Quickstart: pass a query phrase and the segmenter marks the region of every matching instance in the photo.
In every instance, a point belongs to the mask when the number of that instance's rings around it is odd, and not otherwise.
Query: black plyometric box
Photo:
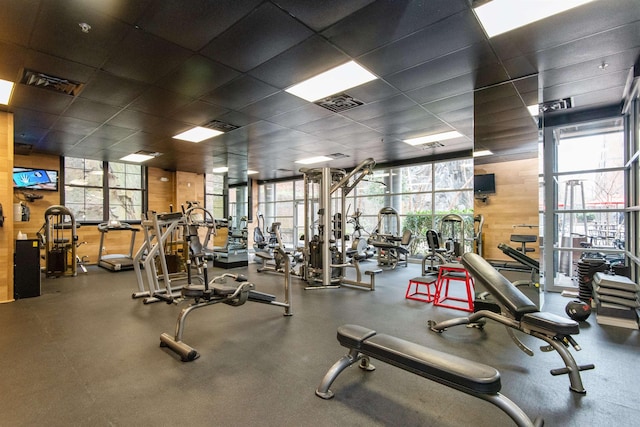
[[[40,248],[38,239],[28,239],[26,240],[16,240],[16,248],[14,256],[14,299],[36,297],[41,295]]]

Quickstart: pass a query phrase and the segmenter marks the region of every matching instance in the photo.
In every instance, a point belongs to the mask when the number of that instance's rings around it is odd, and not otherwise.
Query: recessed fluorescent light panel
[[[527,109],[531,115],[531,116],[536,117],[539,115],[539,106],[540,105],[537,104],[533,105],[527,106]]]
[[[489,38],[532,23],[593,1],[594,0],[493,0],[473,9]]]
[[[252,170],[248,170],[247,173],[247,175],[253,175],[259,173],[258,171]]]
[[[145,154],[133,153],[121,158],[120,160],[125,161],[137,163],[140,163],[154,158],[154,156]]]
[[[493,152],[489,150],[481,150],[477,151],[474,151],[473,156],[474,157],[479,157],[493,155]]]
[[[174,136],[173,137],[174,139],[178,139],[186,141],[193,142],[197,143],[202,141],[219,135],[223,133],[223,132],[216,130],[203,127],[194,127],[194,128]]]
[[[325,162],[332,160],[333,160],[333,158],[326,156],[316,156],[318,157],[313,157],[299,160],[295,161],[295,163],[304,164],[311,164]]]
[[[451,131],[449,132],[441,133],[437,134],[429,135],[421,137],[404,140],[404,142],[408,144],[413,146],[420,145],[432,142],[440,141],[462,137],[463,135],[456,131]]]
[[[228,172],[228,167],[217,167],[212,169],[212,172],[217,173],[224,173]]]
[[[0,104],[7,105],[8,105],[12,92],[14,85],[14,83],[12,82],[0,79]]]
[[[362,67],[353,60],[342,65],[315,76],[311,78],[286,89],[287,92],[311,102],[315,101],[360,85],[378,78]]]

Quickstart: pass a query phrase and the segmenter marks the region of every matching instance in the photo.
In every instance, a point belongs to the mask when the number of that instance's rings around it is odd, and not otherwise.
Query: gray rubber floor
[[[313,393],[327,369],[347,351],[336,340],[336,327],[346,323],[358,324],[442,351],[494,366],[502,373],[502,393],[519,405],[531,418],[541,416],[547,426],[617,426],[638,425],[640,418],[638,399],[640,338],[638,331],[597,325],[594,315],[581,325],[581,335],[575,337],[584,350],[572,353],[579,364],[594,363],[597,369],[581,373],[587,395],[571,393],[567,376],[551,376],[548,370],[564,366],[556,353],[540,353],[541,341],[522,335],[522,340],[535,350],[535,357],[528,357],[512,343],[503,326],[489,322],[483,331],[458,326],[438,335],[425,327],[428,319],[440,320],[460,316],[465,313],[404,298],[409,279],[420,274],[418,264],[378,274],[376,292],[347,288],[304,291],[304,283],[293,277],[293,317],[283,317],[283,308],[249,302],[238,308],[219,303],[193,312],[187,322],[184,341],[199,350],[201,358],[186,364],[158,345],[161,332],[174,333],[176,316],[185,305],[145,304],[130,297],[138,287],[133,271],[115,273],[95,267],[75,278],[42,279],[43,296],[0,305],[0,359],[4,368],[0,378],[0,426],[177,426],[508,426],[513,424],[505,414],[492,405],[381,362],[373,373],[350,367],[333,383],[334,399],[324,401]],[[258,290],[283,298],[283,275],[256,272],[256,263],[230,272],[246,273]],[[567,299],[555,294],[546,296],[546,310],[563,315]],[[212,276],[226,271],[211,268]]]

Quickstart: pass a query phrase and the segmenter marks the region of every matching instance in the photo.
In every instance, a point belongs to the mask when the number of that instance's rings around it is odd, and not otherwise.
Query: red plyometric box
[[[435,283],[438,276],[432,275],[428,276],[421,276],[410,279],[405,296],[408,300],[409,299],[425,302],[431,302],[434,300],[436,287]]]
[[[460,264],[444,264],[439,267],[439,272],[436,284],[436,288],[435,297],[433,301],[434,306],[450,308],[470,312],[474,312],[474,294],[473,290],[474,286],[473,279],[465,268]],[[462,282],[465,286],[463,297],[450,294],[450,288],[451,282]],[[465,304],[451,304],[452,301],[464,303]]]

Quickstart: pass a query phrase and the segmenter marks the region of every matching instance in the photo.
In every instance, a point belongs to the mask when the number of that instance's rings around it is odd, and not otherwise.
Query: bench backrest
[[[513,259],[530,268],[539,271],[540,269],[538,261],[519,251],[503,243],[499,243],[498,247],[503,253],[507,255]]]
[[[538,307],[524,294],[489,263],[485,259],[474,253],[464,253],[461,259],[461,262],[477,282],[481,283],[492,296],[507,310],[518,320],[525,314],[539,311]]]

